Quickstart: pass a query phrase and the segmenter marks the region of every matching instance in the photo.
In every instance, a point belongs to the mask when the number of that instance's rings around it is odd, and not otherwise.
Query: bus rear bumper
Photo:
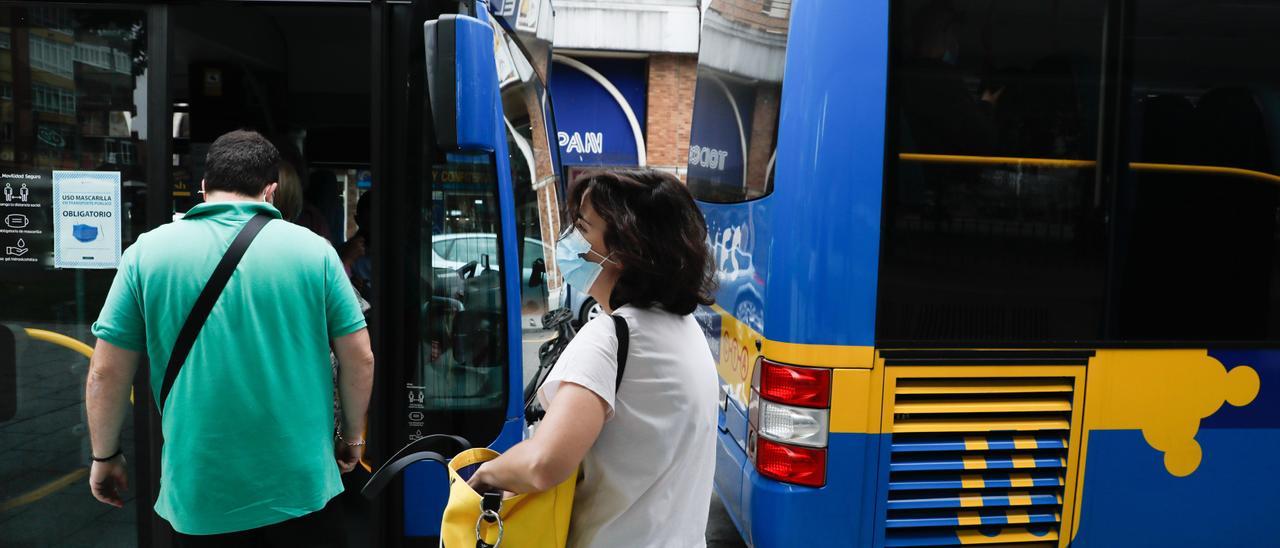
[[[715,489],[739,532],[748,545],[760,548],[780,546],[866,546],[871,544],[875,509],[874,504],[876,489],[875,459],[865,458],[878,450],[878,436],[863,434],[832,434],[829,440],[828,481],[826,486],[818,488],[791,485],[763,477],[755,469],[745,451],[728,432],[720,431],[718,435]]]

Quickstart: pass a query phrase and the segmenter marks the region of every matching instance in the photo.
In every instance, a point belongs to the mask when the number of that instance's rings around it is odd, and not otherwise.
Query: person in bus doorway
[[[302,227],[282,221],[280,212],[270,204],[277,187],[279,155],[275,147],[256,132],[235,131],[219,137],[209,149],[204,182],[205,202],[191,209],[184,218],[146,233],[126,251],[92,334],[98,338],[87,381],[86,401],[93,453],[90,484],[93,495],[104,503],[122,508],[127,479],[119,432],[130,405],[130,386],[141,354],[149,356],[152,395],[160,404],[163,437],[160,488],[154,511],[173,526],[176,546],[344,546],[346,539],[339,507],[330,501],[343,490],[340,474],[352,470],[363,453],[364,422],[372,384],[373,362],[365,321],[335,250],[328,242]],[[269,219],[249,246],[211,310],[166,397],[162,397],[162,380],[184,321],[230,243],[248,222],[261,214]],[[343,421],[334,441],[330,344],[341,362],[339,388],[343,404]]]
[[[565,350],[537,395],[547,412],[532,437],[478,468],[469,483],[479,490],[499,489],[519,493],[544,491],[558,485],[581,467],[582,476],[577,484],[569,535],[569,546],[703,546],[713,479],[718,386],[715,365],[703,334],[692,314],[698,305],[711,305],[714,286],[705,221],[685,186],[672,175],[648,170],[589,173],[573,183],[568,200],[569,229],[557,244],[557,265],[570,286],[586,290],[611,314],[623,316],[629,325],[629,354],[622,381],[616,386],[618,340],[613,320],[603,315],[586,324]]]

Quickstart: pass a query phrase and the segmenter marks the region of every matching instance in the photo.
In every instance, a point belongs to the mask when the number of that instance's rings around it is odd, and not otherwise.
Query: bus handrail
[[[1060,159],[1017,157],[955,155],[912,153],[901,153],[897,156],[903,161],[919,163],[963,165],[1006,165],[1072,169],[1097,167],[1097,162],[1093,160]],[[1132,162],[1128,164],[1131,170],[1140,172],[1195,173],[1225,175],[1257,180],[1280,185],[1280,175],[1247,169],[1221,166],[1137,162]]]
[[[93,354],[93,349],[83,342],[63,334],[45,330],[32,328],[23,328],[27,335],[33,339],[57,345],[74,351],[86,357],[91,359]]]

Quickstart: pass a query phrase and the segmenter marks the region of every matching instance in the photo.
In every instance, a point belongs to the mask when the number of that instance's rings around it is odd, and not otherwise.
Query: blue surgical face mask
[[[558,267],[566,283],[578,291],[587,293],[603,270],[602,264],[589,261],[582,255],[589,253],[601,258],[601,262],[607,261],[612,262],[609,256],[602,255],[592,249],[590,244],[580,233],[577,229],[572,229],[556,243],[556,258]]]

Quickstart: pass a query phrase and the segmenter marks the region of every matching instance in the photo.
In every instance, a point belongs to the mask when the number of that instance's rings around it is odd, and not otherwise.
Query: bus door
[[[531,9],[511,10],[507,21],[500,5],[493,16],[484,2],[461,6],[446,1],[387,6],[384,39],[389,69],[375,117],[384,125],[375,140],[382,139],[388,183],[375,199],[375,280],[380,289],[376,316],[377,388],[371,411],[371,442],[379,445],[368,463],[375,467],[399,448],[436,433],[464,437],[471,446],[504,450],[524,438],[522,385],[543,333],[537,328],[555,289],[546,251],[556,228],[544,222],[557,216],[554,172],[545,113],[549,111],[540,74],[525,52],[533,50],[519,41],[519,35],[537,36],[539,20],[549,26],[551,6],[529,1]],[[374,502],[384,545],[435,545],[448,488],[446,472],[437,463],[423,462],[411,466]]]

